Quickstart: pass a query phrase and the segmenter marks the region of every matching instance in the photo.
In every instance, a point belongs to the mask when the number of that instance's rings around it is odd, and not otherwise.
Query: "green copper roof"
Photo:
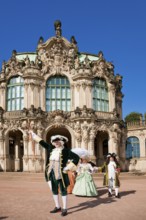
[[[19,60],[23,60],[28,56],[30,60],[31,61],[35,61],[35,59],[37,55],[36,53],[24,52],[26,53],[18,53],[16,56],[17,59]],[[99,59],[97,56],[98,55],[94,55],[85,53],[81,53],[80,52],[79,57],[80,62],[83,62],[86,56],[88,56],[88,58],[90,61],[94,61],[95,59],[95,61]]]
[[[37,55],[36,53],[20,53],[22,54],[17,54],[16,57],[18,60],[23,60],[28,56],[30,60],[31,61],[35,61],[35,59]]]
[[[88,56],[88,58],[90,61],[94,61],[95,59],[95,61],[99,59],[97,56],[98,55],[94,55],[85,53],[80,53],[79,55],[79,59],[81,62],[84,61],[85,57]]]

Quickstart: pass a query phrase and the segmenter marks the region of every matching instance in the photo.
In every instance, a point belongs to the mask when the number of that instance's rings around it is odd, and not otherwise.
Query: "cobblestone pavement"
[[[121,186],[120,191],[121,199],[116,199],[113,195],[112,199],[107,197],[107,189],[102,186],[102,176],[100,175],[94,178],[96,185],[98,189],[98,197],[91,198],[83,197],[77,197],[73,195],[68,195],[68,215],[64,217],[61,216],[60,213],[54,214],[49,213],[54,207],[51,193],[46,182],[42,173],[38,174],[20,173],[0,173],[0,220],[4,219],[9,220],[58,220],[62,219],[79,220],[118,220],[146,220],[146,176],[136,176],[129,174],[121,174]]]

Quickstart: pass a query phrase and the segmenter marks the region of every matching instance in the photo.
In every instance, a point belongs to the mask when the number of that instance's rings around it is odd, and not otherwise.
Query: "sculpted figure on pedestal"
[[[58,20],[56,20],[54,24],[56,35],[56,37],[59,37],[57,38],[61,37],[62,33],[61,26],[61,22]]]

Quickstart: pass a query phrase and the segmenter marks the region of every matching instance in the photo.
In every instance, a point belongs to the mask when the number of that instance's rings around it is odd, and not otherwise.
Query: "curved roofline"
[[[98,55],[96,54],[94,54],[86,52],[78,52],[78,54],[82,54],[87,55],[98,57]]]
[[[20,52],[15,54],[17,55],[15,56],[20,55],[22,55],[25,54],[23,55],[28,54],[34,54],[34,55],[38,53],[36,52]]]

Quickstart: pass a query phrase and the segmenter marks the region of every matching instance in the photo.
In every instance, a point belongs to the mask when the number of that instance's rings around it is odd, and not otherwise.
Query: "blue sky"
[[[36,50],[37,43],[40,36],[43,36],[45,40],[55,35],[54,28],[54,21],[58,19],[62,21],[62,35],[69,40],[73,34],[76,38],[80,52],[87,52],[97,54],[101,50],[102,50],[107,61],[112,61],[115,66],[115,74],[118,73],[123,76],[123,88],[122,90],[124,94],[123,103],[123,117],[133,111],[144,113],[146,112],[146,66],[145,68],[146,60],[146,0],[103,0],[105,1],[97,0],[52,0],[24,0],[0,0],[0,53],[0,66],[3,60],[8,60],[11,56],[12,51],[14,48],[18,52],[32,52]]]

